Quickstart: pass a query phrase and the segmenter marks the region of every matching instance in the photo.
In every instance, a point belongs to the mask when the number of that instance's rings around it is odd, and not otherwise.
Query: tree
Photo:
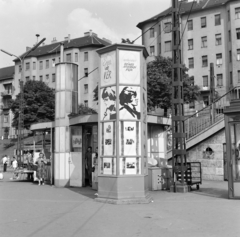
[[[171,108],[172,94],[172,58],[165,58],[161,56],[157,56],[154,61],[149,62],[147,66],[147,74],[148,96],[148,111],[154,110],[157,107],[166,110]],[[193,83],[193,77],[189,77],[187,73],[188,69],[184,65],[182,70],[183,74],[183,89],[184,103],[190,103],[197,100],[200,94],[200,88]]]
[[[129,40],[129,38],[125,39],[123,37],[121,43],[132,44],[134,44],[134,41]]]
[[[38,81],[27,81],[23,87],[24,95],[23,101],[24,115],[24,128],[29,129],[31,124],[35,123],[40,122],[54,121],[55,113],[55,95],[54,90],[47,86],[44,82]],[[16,96],[16,99],[10,101],[10,108],[13,112],[14,116],[12,123],[12,127],[18,128],[19,107],[20,103],[21,93]]]

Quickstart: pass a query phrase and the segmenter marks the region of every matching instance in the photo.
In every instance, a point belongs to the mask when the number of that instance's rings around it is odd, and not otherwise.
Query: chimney
[[[26,48],[26,52],[27,52],[32,48],[28,46],[27,46]]]
[[[50,42],[53,43],[57,42],[56,37],[53,37],[53,40]]]
[[[85,36],[92,36],[92,34],[94,34],[91,29],[89,32],[85,32],[84,35]]]
[[[68,34],[68,43],[70,43],[70,34]]]

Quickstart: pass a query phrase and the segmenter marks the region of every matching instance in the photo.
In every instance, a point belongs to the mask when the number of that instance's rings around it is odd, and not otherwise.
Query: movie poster
[[[116,159],[114,158],[103,158],[103,174],[108,175],[115,175],[116,173]]]
[[[113,122],[106,122],[101,124],[102,145],[102,149],[101,149],[103,157],[104,156],[111,156],[116,154],[115,137],[115,123]]]
[[[112,120],[116,119],[116,86],[108,86],[110,87],[101,88],[100,93],[100,97],[99,99],[101,100],[100,107],[100,120]]]
[[[82,135],[72,135],[72,147],[75,148],[82,148]]]
[[[111,52],[101,55],[101,86],[105,86],[113,84],[117,83],[116,82],[116,52],[114,51],[112,52]]]
[[[119,129],[120,127],[119,136],[119,151],[121,156],[128,155],[141,155],[141,136],[140,138],[141,132],[141,126],[140,122],[121,121],[120,124]]]
[[[141,158],[137,157],[138,158],[132,158],[126,157],[128,158],[120,158],[119,164],[120,166],[120,175],[130,175],[141,174]]]
[[[119,82],[122,83],[127,84],[131,84],[140,85],[140,52],[124,50],[120,50],[119,53]]]
[[[140,91],[140,87],[136,86],[131,87],[125,86],[119,86],[119,119],[121,119],[128,120],[126,119],[140,120],[141,118],[141,106]]]

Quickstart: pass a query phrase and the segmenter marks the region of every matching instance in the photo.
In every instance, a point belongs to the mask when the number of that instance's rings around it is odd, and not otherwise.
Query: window
[[[46,78],[47,81],[49,79],[49,75],[47,73]]]
[[[4,84],[4,88],[5,92],[7,92],[9,94],[13,93],[12,92],[12,87],[13,89],[12,84],[13,83],[8,83],[10,84]]]
[[[88,100],[85,100],[84,102],[84,106],[87,107],[88,107]]]
[[[171,31],[171,24],[172,23],[168,22],[164,24],[164,32],[166,33],[170,33]]]
[[[228,21],[230,21],[230,10],[228,10]]]
[[[188,40],[188,50],[193,50],[193,39],[189,39],[191,40]]]
[[[35,76],[33,76],[33,81],[35,81]]]
[[[201,38],[201,45],[202,43],[201,47],[203,48],[206,48],[207,46],[207,36]]]
[[[58,59],[59,59],[59,64],[61,61],[60,56]]]
[[[26,81],[29,81],[30,79],[28,75],[26,78]]]
[[[159,43],[159,55],[161,55],[161,43]]]
[[[53,58],[52,61],[52,67],[55,67],[55,58]]]
[[[66,62],[71,62],[71,54],[66,54]]]
[[[231,31],[229,29],[228,34],[229,42],[231,42]]]
[[[28,63],[30,62],[26,63],[26,69],[25,67],[26,72],[28,70],[30,70],[30,63]]]
[[[49,68],[49,60],[46,60],[46,69]]]
[[[55,74],[52,74],[52,82],[55,82]]]
[[[43,68],[43,61],[40,61],[39,64],[39,69],[42,70]]]
[[[240,19],[240,6],[239,8],[235,8],[235,19]]]
[[[240,61],[240,49],[237,49],[237,61]]]
[[[215,16],[215,26],[220,25],[221,25],[221,16],[222,15],[218,14],[216,15]]]
[[[216,46],[223,44],[222,43],[221,34],[216,34],[215,36]]]
[[[209,96],[203,96],[203,102],[205,107],[209,105]]]
[[[88,92],[88,84],[84,84],[84,94],[87,94]]]
[[[154,28],[150,28],[150,38],[153,38],[154,36]]]
[[[208,87],[208,76],[203,76],[203,87]]]
[[[237,39],[240,39],[240,28],[237,28],[236,31],[236,35]]]
[[[231,73],[230,71],[230,83],[232,86],[233,82],[232,71]]]
[[[33,70],[36,70],[36,62],[33,62]]]
[[[229,61],[231,64],[232,60],[232,51],[230,49],[229,54]]]
[[[217,86],[223,86],[223,78],[222,74],[217,74]]]
[[[222,54],[216,54],[216,64],[218,65],[222,65]]]
[[[202,67],[207,67],[208,65],[208,60],[207,56],[202,56]]]
[[[207,26],[206,17],[201,17],[201,28],[205,28]]]
[[[150,56],[154,56],[155,54],[155,47],[154,46],[150,46]]]
[[[240,83],[240,70],[238,70],[238,83]]]
[[[187,24],[188,22],[188,31],[194,30],[193,29],[193,20],[188,20]]]
[[[194,58],[190,58],[188,59],[189,61],[189,68],[194,68]]]
[[[9,115],[4,115],[4,123],[8,123],[9,117]]]
[[[189,103],[189,109],[194,109],[195,107],[195,103],[193,102],[195,101]]]
[[[43,81],[43,76],[41,76],[39,77],[40,81]]]
[[[161,35],[161,23],[159,26],[159,35]]]
[[[167,52],[171,51],[171,41],[166,41],[165,44],[165,52]]]
[[[78,62],[78,53],[75,53],[75,62]]]
[[[88,61],[88,52],[84,52],[84,61]]]
[[[84,73],[85,77],[88,77],[88,68],[84,68]]]

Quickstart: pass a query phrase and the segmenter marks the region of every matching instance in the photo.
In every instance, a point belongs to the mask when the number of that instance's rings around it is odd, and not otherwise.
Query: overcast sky
[[[121,42],[121,38],[128,38],[132,40],[136,39],[141,33],[136,26],[139,22],[143,21],[159,13],[171,6],[171,0],[0,0],[0,48],[19,56],[26,50],[26,46],[32,47],[37,40],[35,35],[40,34],[39,41],[43,38],[46,38],[45,44],[50,44],[53,38],[56,37],[57,41],[60,41],[70,34],[72,39],[82,37],[84,33],[91,30],[99,35],[100,39],[104,37],[111,40],[114,44]],[[5,54],[0,51],[0,68],[14,65],[12,60],[15,59]],[[141,44],[141,39],[135,43]]]

